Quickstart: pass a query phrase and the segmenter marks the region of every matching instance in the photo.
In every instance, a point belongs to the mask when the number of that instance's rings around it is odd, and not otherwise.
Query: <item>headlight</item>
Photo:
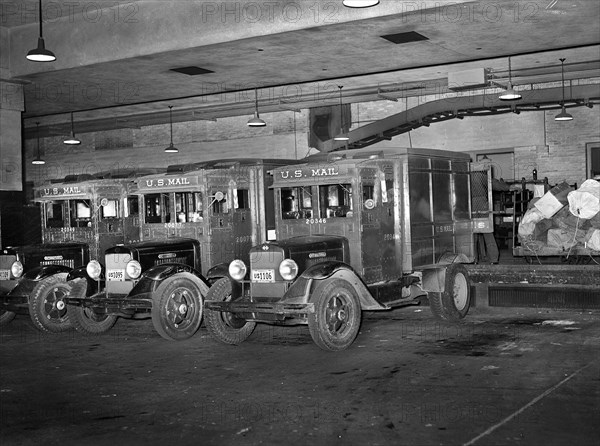
[[[279,272],[281,276],[284,280],[293,280],[297,276],[298,272],[298,267],[295,261],[291,259],[284,259],[279,266]]]
[[[102,272],[102,267],[98,261],[94,260],[93,260],[89,262],[88,263],[86,267],[86,271],[89,277],[97,281],[100,277]]]
[[[246,266],[242,260],[235,260],[230,263],[228,271],[230,276],[235,280],[239,281],[243,280],[246,274],[247,270]]]
[[[133,279],[137,279],[141,274],[142,270],[141,266],[139,262],[135,260],[132,260],[127,263],[126,268],[126,272],[129,277]]]
[[[11,273],[13,277],[18,278],[23,274],[23,270],[24,270],[23,266],[21,262],[17,260],[11,265]]]

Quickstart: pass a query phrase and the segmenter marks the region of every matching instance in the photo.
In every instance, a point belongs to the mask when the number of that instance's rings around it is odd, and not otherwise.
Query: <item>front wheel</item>
[[[63,299],[70,293],[70,286],[66,281],[67,273],[60,273],[41,280],[34,288],[29,299],[29,311],[30,317],[35,327],[42,331],[56,333],[62,332],[68,330],[72,327],[67,311],[67,307]]]
[[[99,314],[95,312],[90,308],[75,306],[68,306],[69,319],[70,319],[75,329],[79,332],[88,335],[93,335],[105,333],[115,325],[118,316],[113,315]]]
[[[151,314],[154,327],[161,336],[168,340],[184,340],[193,336],[200,327],[203,310],[202,294],[199,287],[192,278],[175,275],[166,279],[158,288],[154,294]]]
[[[206,309],[206,326],[211,336],[221,342],[233,345],[237,345],[244,341],[251,335],[255,328],[256,322],[250,322],[238,317],[233,313],[217,311]],[[227,301],[231,300],[231,283],[230,278],[226,277],[220,279],[213,284],[207,294],[207,300],[222,301]]]
[[[0,310],[0,326],[6,325],[14,319],[16,315],[16,313],[11,311],[5,310]]]
[[[317,289],[312,300],[315,305],[315,312],[308,316],[309,332],[314,342],[323,350],[336,351],[344,350],[352,344],[358,333],[361,320],[361,309],[359,300],[352,286],[344,280],[336,279],[324,283]]]
[[[458,321],[464,318],[469,311],[471,298],[470,289],[470,283],[466,268],[461,264],[451,264],[446,268],[445,288],[443,292],[439,293],[433,292],[429,294],[430,307],[436,318],[448,321]]]

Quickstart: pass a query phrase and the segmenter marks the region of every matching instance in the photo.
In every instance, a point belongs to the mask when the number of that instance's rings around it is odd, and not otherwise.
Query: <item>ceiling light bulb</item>
[[[513,88],[509,83],[509,85],[507,90],[500,94],[499,99],[502,100],[518,100],[522,98],[521,94],[520,94],[513,89]]]
[[[343,0],[342,2],[344,6],[351,8],[365,8],[374,6],[378,4],[379,4],[379,0]]]
[[[64,144],[71,145],[77,145],[81,144],[81,142],[78,138],[77,139],[73,133],[63,141]]]

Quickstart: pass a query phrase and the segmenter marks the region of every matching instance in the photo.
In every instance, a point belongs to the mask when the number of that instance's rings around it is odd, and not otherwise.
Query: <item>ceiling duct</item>
[[[462,91],[464,90],[482,88],[488,86],[488,79],[489,71],[484,68],[477,68],[468,70],[448,73],[448,89],[454,91]]]

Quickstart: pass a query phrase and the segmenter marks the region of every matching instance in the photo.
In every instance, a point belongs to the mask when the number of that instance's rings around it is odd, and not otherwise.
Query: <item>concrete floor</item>
[[[150,321],[120,320],[112,331],[98,337],[85,337],[73,332],[47,336],[36,331],[25,315],[0,330],[0,400],[0,445],[306,445],[595,445],[600,444],[600,313],[539,310],[475,309],[461,325],[435,322],[427,307],[412,307],[383,313],[365,313],[360,334],[352,348],[335,354],[319,350],[312,342],[306,327],[275,328],[261,324],[247,342],[237,347],[221,345],[211,339],[204,327],[190,341],[169,343],[155,333]]]

